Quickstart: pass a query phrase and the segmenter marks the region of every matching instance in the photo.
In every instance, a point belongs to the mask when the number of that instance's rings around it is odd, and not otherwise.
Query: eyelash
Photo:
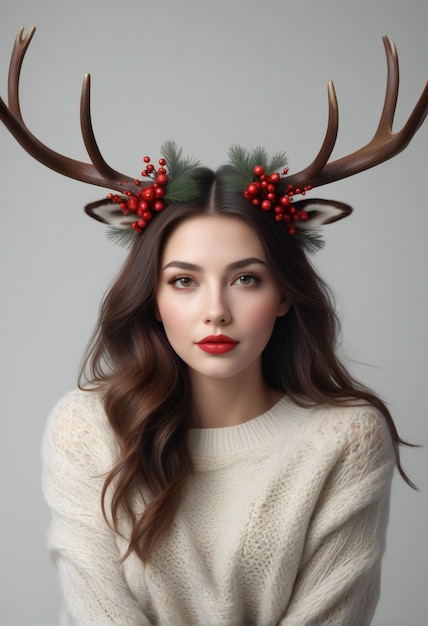
[[[188,281],[192,283],[196,283],[197,282],[193,279],[189,277],[184,275],[185,276],[177,276],[168,281],[174,288],[179,289],[184,289],[189,288],[189,285],[185,286],[181,285],[182,286],[178,286],[179,281],[187,280]]]
[[[176,289],[180,290],[184,290],[190,288],[190,284],[184,285],[179,282],[185,280],[190,282],[188,283],[196,284],[196,281],[188,276],[185,275],[181,276],[176,276],[167,282]],[[250,278],[253,281],[249,284],[238,284],[238,286],[247,287],[255,286],[261,282],[261,278],[255,274],[247,272],[234,278],[231,284],[235,284],[238,281],[242,279],[246,279]]]
[[[248,279],[246,278],[251,278],[253,282],[249,285],[248,284],[244,285],[238,285],[244,287],[249,286],[253,286],[260,283],[261,281],[260,277],[255,274],[248,272],[245,273],[240,275],[236,278],[233,280],[232,284],[243,278]]]

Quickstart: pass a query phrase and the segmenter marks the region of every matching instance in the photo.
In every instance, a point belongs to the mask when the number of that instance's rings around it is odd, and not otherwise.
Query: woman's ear
[[[287,314],[289,311],[291,307],[291,303],[288,299],[284,298],[280,303],[278,308],[277,317],[281,317]]]

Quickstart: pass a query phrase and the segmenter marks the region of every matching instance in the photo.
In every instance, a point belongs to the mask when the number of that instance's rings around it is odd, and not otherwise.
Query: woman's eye
[[[179,277],[172,280],[171,283],[175,288],[180,289],[184,289],[195,286],[195,281],[192,279],[188,277],[182,276],[184,277]]]
[[[239,285],[242,286],[250,286],[254,285],[259,282],[261,282],[259,278],[251,274],[244,274],[246,275],[242,275],[235,279],[234,283]]]

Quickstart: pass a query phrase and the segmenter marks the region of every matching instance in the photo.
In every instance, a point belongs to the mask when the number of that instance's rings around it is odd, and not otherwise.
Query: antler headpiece
[[[336,221],[349,214],[352,209],[343,203],[319,199],[293,201],[295,195],[305,194],[307,190],[350,176],[375,166],[395,156],[406,147],[423,122],[428,112],[428,83],[406,123],[399,132],[392,133],[392,125],[398,96],[399,78],[398,58],[394,44],[386,35],[383,39],[387,61],[387,82],[385,100],[378,127],[371,141],[351,154],[329,162],[338,134],[338,108],[333,82],[328,82],[328,100],[329,114],[326,135],[320,150],[312,163],[299,172],[289,175],[286,169],[281,175],[276,171],[284,167],[285,156],[282,152],[269,159],[262,148],[249,152],[237,146],[230,148],[230,158],[236,174],[229,177],[232,189],[243,192],[248,201],[268,211],[272,209],[278,222],[284,222],[290,234],[307,231],[308,235],[301,240],[313,248],[314,240],[310,235],[318,226]],[[83,140],[91,162],[77,161],[52,150],[33,135],[26,125],[21,114],[19,98],[19,77],[24,57],[35,31],[34,26],[24,38],[22,27],[17,35],[11,58],[8,80],[8,106],[0,98],[0,118],[12,134],[26,151],[44,165],[64,175],[84,182],[114,190],[104,199],[85,206],[86,212],[97,220],[132,233],[141,231],[157,211],[163,209],[169,202],[189,200],[197,195],[197,189],[189,174],[200,163],[193,159],[181,159],[181,151],[171,142],[165,143],[157,171],[148,157],[143,158],[146,164],[142,180],[127,176],[111,168],[104,160],[96,142],[91,121],[90,104],[90,75],[84,77],[81,98],[80,115]]]

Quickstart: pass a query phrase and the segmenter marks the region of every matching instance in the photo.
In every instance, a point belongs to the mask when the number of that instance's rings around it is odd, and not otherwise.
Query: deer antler
[[[428,112],[428,82],[408,120],[401,130],[396,133],[391,132],[397,100],[399,85],[399,71],[398,58],[394,42],[384,35],[383,39],[387,60],[387,84],[384,105],[379,124],[375,134],[370,142],[358,150],[344,157],[328,163],[336,141],[338,129],[338,107],[333,84],[330,80],[328,86],[329,117],[327,130],[323,144],[318,154],[314,160],[308,167],[281,180],[281,186],[286,189],[289,184],[296,188],[302,188],[307,185],[314,187],[320,186],[355,174],[375,166],[391,158],[404,150],[423,122]]]
[[[123,192],[124,188],[122,182],[130,178],[112,169],[103,159],[96,142],[91,121],[90,106],[90,75],[85,76],[82,89],[80,113],[82,134],[87,151],[92,163],[81,162],[65,156],[51,149],[35,137],[27,127],[22,117],[19,99],[19,78],[24,57],[36,29],[32,27],[26,36],[22,37],[24,28],[19,29],[15,42],[10,63],[8,81],[8,100],[9,108],[0,97],[0,118],[15,138],[28,153],[44,165],[66,176],[91,184],[104,187]],[[132,188],[133,184],[129,181],[126,188]]]
[[[376,133],[370,142],[355,152],[329,163],[338,133],[338,107],[333,82],[328,82],[328,94],[329,116],[325,139],[317,156],[309,166],[297,173],[281,178],[278,187],[278,192],[294,189],[297,194],[300,189],[319,186],[347,177],[372,167],[396,155],[406,147],[423,122],[428,112],[428,83],[406,123],[400,131],[394,134],[392,128],[398,94],[399,80],[398,59],[394,43],[385,36],[383,40],[387,59],[387,84],[384,106]],[[26,151],[44,165],[66,176],[91,184],[104,187],[125,193],[139,192],[151,182],[136,181],[112,169],[103,159],[95,139],[90,115],[90,75],[85,76],[82,89],[80,112],[82,135],[91,163],[86,163],[72,159],[54,151],[37,139],[26,126],[21,113],[19,98],[19,78],[24,56],[36,29],[34,26],[24,38],[22,27],[17,35],[11,58],[8,81],[8,96],[9,108],[0,98],[0,118],[13,135]],[[348,215],[351,208],[340,203],[334,203],[334,215],[320,217],[320,223],[327,223]],[[105,204],[115,203],[114,199],[89,204],[90,210]],[[318,210],[306,208],[311,212],[311,219],[305,223],[312,228]],[[299,201],[299,206],[308,207],[308,201]],[[326,201],[317,201],[317,206]],[[93,217],[101,218],[88,211]]]

